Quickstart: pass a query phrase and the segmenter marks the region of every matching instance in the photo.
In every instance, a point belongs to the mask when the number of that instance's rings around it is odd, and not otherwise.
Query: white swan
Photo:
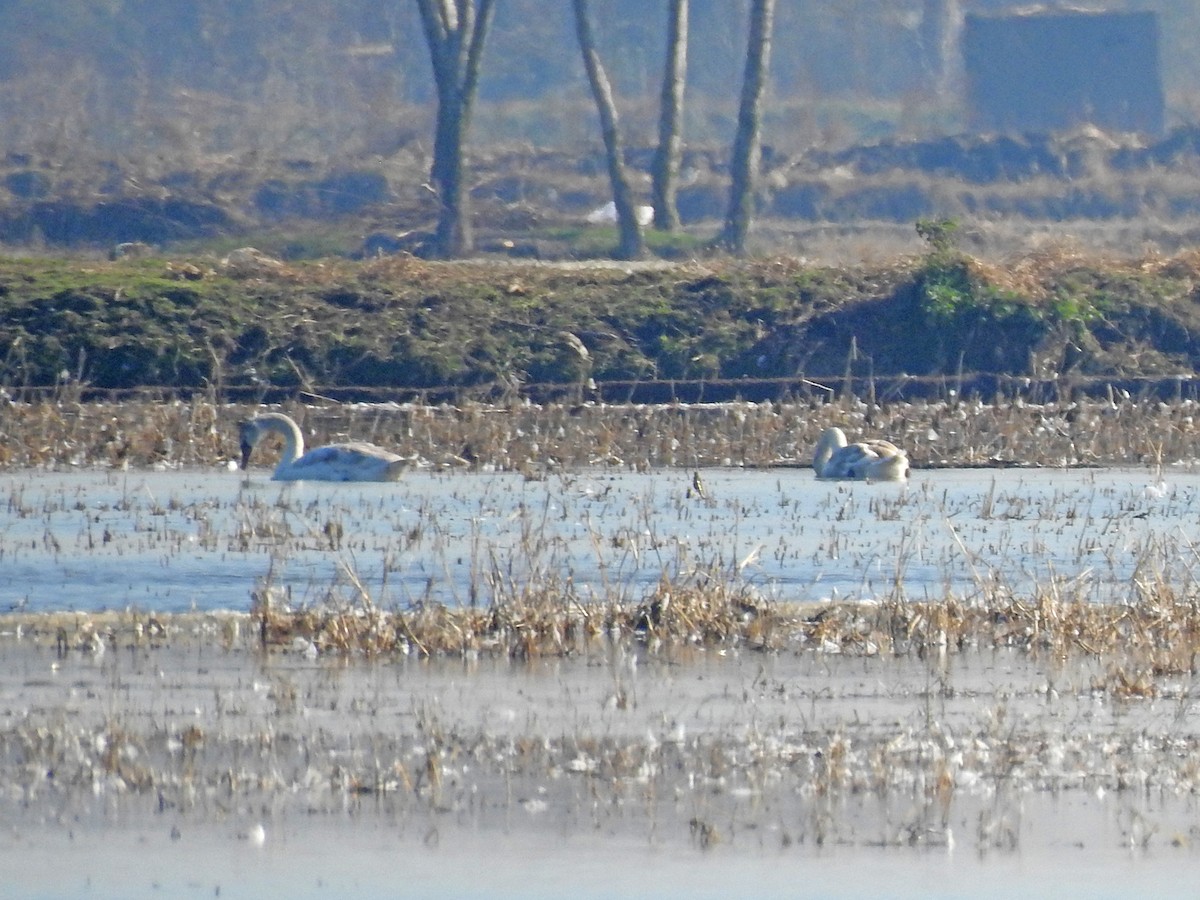
[[[847,479],[893,481],[902,481],[906,479],[910,463],[905,452],[887,440],[875,439],[849,444],[843,431],[836,427],[829,427],[822,433],[814,452],[813,467],[819,479]]]
[[[409,462],[405,458],[370,443],[356,442],[333,444],[305,452],[303,436],[296,422],[283,413],[266,413],[239,424],[239,432],[242,470],[246,469],[253,449],[264,436],[273,433],[283,438],[284,444],[281,458],[272,476],[273,480],[287,481],[306,480],[329,481],[392,481],[398,479]]]

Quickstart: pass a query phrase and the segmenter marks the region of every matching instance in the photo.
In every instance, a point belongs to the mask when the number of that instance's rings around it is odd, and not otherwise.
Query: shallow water
[[[1199,702],[1188,677],[1160,679],[1160,695],[1127,703],[1094,687],[1106,663],[991,650],[928,658],[684,648],[660,655],[617,644],[595,655],[530,661],[397,658],[355,662],[223,642],[216,627],[155,646],[114,644],[99,656],[44,644],[0,628],[0,880],[15,897],[685,896],[796,896],[982,897],[1045,894],[1190,896],[1200,837],[1196,814]],[[0,605],[36,610],[245,610],[265,583],[298,605],[367,592],[380,604],[491,602],[533,585],[566,584],[581,598],[638,599],[659,580],[715,570],[784,601],[903,595],[916,598],[1051,585],[1099,601],[1129,598],[1141,582],[1162,579],[1181,590],[1194,580],[1198,475],[1189,470],[919,470],[907,485],[818,483],[808,470],[707,470],[667,470],[643,474],[594,470],[529,480],[517,474],[416,472],[396,485],[279,484],[229,471],[9,472],[0,477]],[[439,787],[422,774],[430,758],[441,768]],[[697,839],[696,822],[715,828],[712,842]]]
[[[917,599],[971,594],[1000,585],[1019,591],[1051,584],[1097,602],[1127,597],[1140,578],[1171,578],[1176,585],[1194,580],[1198,475],[1190,470],[936,470],[916,472],[907,485],[820,482],[804,469],[751,470],[711,469],[699,472],[703,492],[695,489],[692,471],[665,470],[644,474],[598,470],[528,479],[518,474],[416,472],[396,484],[281,484],[229,471],[13,471],[0,475],[0,567],[0,609],[177,611],[250,608],[252,592],[268,584],[296,605],[356,597],[360,589],[385,607],[431,600],[453,605],[508,599],[530,586],[566,585],[580,598],[639,599],[664,576],[676,581],[709,570],[736,578],[767,596],[788,600],[867,599],[899,593]]]
[[[1189,896],[1196,859],[1196,700],[1188,692],[1159,703],[1125,705],[1092,693],[1086,664],[1048,676],[1036,659],[1013,651],[970,654],[938,662],[904,658],[690,651],[678,659],[595,656],[527,662],[395,659],[354,664],[190,643],[61,656],[50,647],[0,637],[0,882],[21,897],[281,896],[694,897],[752,896],[920,897],[1081,896]],[[402,771],[414,781],[364,793],[347,785]],[[443,775],[438,789],[419,774],[436,743]],[[845,772],[817,788],[836,746]],[[626,707],[605,702],[618,680],[630,691]],[[704,845],[690,824],[711,823],[719,837]],[[193,725],[205,734],[191,752],[178,739]],[[944,766],[950,780],[940,801],[930,777]],[[119,739],[123,764],[113,767],[105,749]],[[150,771],[154,789],[135,786]],[[599,765],[572,765],[590,754]]]
[[[1084,847],[1063,847],[998,857],[920,850],[832,848],[822,852],[661,849],[636,841],[550,839],[528,833],[463,837],[430,848],[419,836],[400,834],[376,821],[339,821],[336,826],[299,822],[288,826],[273,847],[251,848],[228,828],[171,839],[168,827],[115,828],[98,834],[37,830],[17,838],[0,838],[0,878],[22,898],[86,897],[119,900],[155,897],[289,898],[456,897],[591,898],[649,896],[666,898],[771,897],[1008,898],[1064,895],[1082,897],[1194,897],[1195,854],[1184,849],[1154,855]]]

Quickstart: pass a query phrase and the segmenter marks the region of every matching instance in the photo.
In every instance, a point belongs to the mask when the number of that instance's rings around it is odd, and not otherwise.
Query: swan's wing
[[[860,460],[854,465],[852,477],[868,479],[889,480],[902,480],[906,478],[909,466],[906,452],[888,441],[879,439],[863,442],[864,452]]]
[[[335,449],[348,455],[352,455],[364,460],[370,459],[385,462],[395,462],[405,460],[401,456],[371,443],[361,442],[349,442],[331,445],[328,449]]]
[[[837,479],[902,479],[908,468],[906,453],[887,440],[870,440],[847,445],[833,453],[821,477]]]
[[[858,478],[863,477],[862,471],[864,466],[879,458],[879,454],[874,451],[865,443],[855,443],[839,449],[832,454],[822,473],[823,478]]]
[[[369,481],[392,480],[398,473],[398,467],[406,461],[398,455],[368,443],[344,443],[316,448],[306,453],[288,467],[289,477],[299,480],[350,481]]]
[[[891,442],[883,439],[871,439],[862,443],[876,456],[880,457],[906,455],[905,451],[895,445]]]

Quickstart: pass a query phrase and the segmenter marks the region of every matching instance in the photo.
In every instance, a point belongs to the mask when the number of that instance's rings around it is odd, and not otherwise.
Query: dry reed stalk
[[[1181,591],[1166,582],[1145,583],[1128,603],[1099,604],[1086,601],[1070,585],[1045,587],[1028,596],[1015,596],[999,589],[969,600],[951,595],[940,600],[914,602],[895,597],[879,603],[796,604],[760,601],[725,579],[704,576],[674,583],[665,579],[642,601],[582,603],[555,588],[543,594],[531,588],[520,596],[482,608],[452,608],[430,602],[402,610],[383,610],[363,601],[330,603],[294,610],[273,599],[268,588],[258,591],[250,614],[141,615],[136,613],[88,614],[10,614],[0,617],[0,630],[51,643],[61,653],[102,653],[106,647],[165,643],[205,628],[223,647],[250,638],[265,652],[293,651],[310,645],[317,654],[376,657],[399,653],[426,656],[490,656],[519,659],[598,653],[615,644],[639,644],[651,652],[674,653],[684,648],[741,649],[750,652],[802,652],[897,656],[972,652],[1008,648],[1057,663],[1072,659],[1091,659],[1107,665],[1107,672],[1093,687],[1124,697],[1152,696],[1162,679],[1194,675],[1200,642],[1200,588]]]
[[[850,436],[887,435],[906,448],[915,467],[1019,465],[1055,466],[1157,464],[1194,459],[1200,424],[1193,401],[1168,403],[1114,395],[1110,398],[1033,403],[1021,397],[872,404],[851,397],[832,402],[796,399],[787,402],[653,405],[569,404],[494,406],[471,403],[456,405],[283,405],[298,420],[313,444],[354,437],[371,439],[404,455],[423,458],[438,466],[540,473],[600,466],[640,471],[672,467],[808,465],[818,434],[829,425],[840,425]],[[10,468],[72,466],[222,466],[237,457],[236,423],[257,408],[198,400],[186,402],[77,403],[73,402],[6,403],[0,430],[0,464]],[[265,451],[262,464],[273,462]]]

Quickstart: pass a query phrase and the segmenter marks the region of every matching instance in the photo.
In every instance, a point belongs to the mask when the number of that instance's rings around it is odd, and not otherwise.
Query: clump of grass
[[[649,596],[634,602],[588,600],[575,594],[570,584],[541,583],[487,606],[455,607],[425,601],[404,609],[385,611],[374,605],[364,591],[349,602],[328,602],[296,610],[271,600],[268,590],[256,591],[251,611],[252,631],[265,649],[310,644],[319,652],[374,656],[392,653],[415,653],[423,656],[490,655],[518,659],[586,653],[599,641],[632,641],[655,647],[746,645],[754,649],[783,648],[787,615],[724,580],[704,575],[681,579],[678,583],[663,579]]]
[[[525,659],[589,654],[614,643],[638,646],[651,653],[672,653],[684,648],[896,657],[1012,650],[1047,661],[1094,660],[1108,667],[1092,687],[1123,697],[1153,695],[1160,679],[1195,674],[1200,646],[1200,590],[1181,591],[1165,582],[1147,583],[1129,603],[1095,603],[1051,585],[1025,597],[1000,589],[969,600],[951,595],[937,601],[909,601],[896,596],[877,603],[797,603],[763,599],[731,577],[708,572],[661,580],[645,597],[634,600],[583,600],[562,583],[527,587],[522,594],[486,606],[455,607],[429,602],[382,610],[363,592],[351,600],[334,600],[292,609],[265,589],[256,592],[250,616],[229,613],[200,616],[140,616],[136,614],[10,614],[26,637],[53,637],[61,652],[96,652],[98,644],[169,642],[175,629],[193,629],[200,617],[226,642],[239,633],[267,653],[311,647],[315,653],[354,656],[490,657]],[[228,622],[250,619],[240,631]]]
[[[762,599],[734,579],[707,572],[660,582],[642,599],[585,602],[562,583],[527,588],[521,596],[480,607],[451,607],[435,602],[388,610],[376,606],[364,592],[355,598],[291,609],[265,589],[256,592],[250,615],[233,613],[150,615],[135,613],[9,614],[0,618],[0,630],[53,644],[60,653],[104,653],[107,647],[151,646],[205,631],[228,649],[245,640],[259,652],[307,652],[354,657],[406,656],[529,659],[593,654],[615,644],[668,655],[687,649],[775,653],[794,652],[898,658],[1011,650],[1051,663],[1090,660],[1104,667],[1091,688],[1122,699],[1157,696],[1162,680],[1195,675],[1200,644],[1200,588],[1182,591],[1164,582],[1147,583],[1128,603],[1094,603],[1051,586],[1022,597],[1000,589],[972,599],[951,596],[935,601],[909,601],[897,596],[877,603],[796,603]]]

